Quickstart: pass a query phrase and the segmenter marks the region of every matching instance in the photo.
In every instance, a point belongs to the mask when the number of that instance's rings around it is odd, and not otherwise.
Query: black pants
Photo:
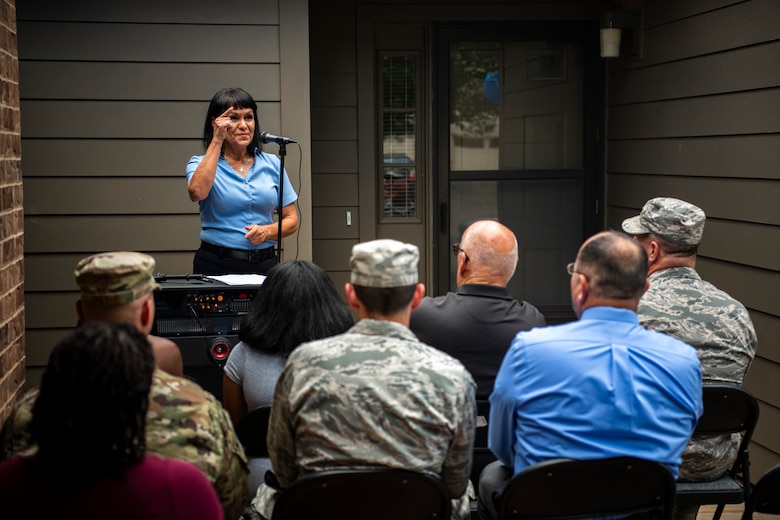
[[[193,262],[193,274],[213,275],[236,274],[258,274],[265,275],[278,261],[276,256],[261,262],[251,263],[247,260],[242,260],[225,257],[198,248],[195,254]]]
[[[496,461],[487,465],[483,470],[480,476],[478,489],[477,493],[478,497],[478,511],[482,520],[494,520],[498,517],[497,508],[499,498],[505,486],[513,476],[513,471],[509,468],[505,466],[500,461]]]

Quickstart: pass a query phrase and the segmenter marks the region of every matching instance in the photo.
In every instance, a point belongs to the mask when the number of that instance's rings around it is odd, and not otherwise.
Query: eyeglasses
[[[460,247],[460,243],[454,243],[452,244],[452,248],[453,254],[457,257],[461,251],[462,252],[464,253],[466,262],[467,262],[471,261],[467,253]]]
[[[588,276],[584,273],[577,271],[574,269],[575,265],[575,262],[571,262],[566,265],[566,270],[567,274],[571,276],[574,274],[579,274],[583,276],[588,280]]]

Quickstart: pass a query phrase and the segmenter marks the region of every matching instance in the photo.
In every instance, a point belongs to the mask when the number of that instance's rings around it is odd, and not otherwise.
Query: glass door
[[[497,219],[515,232],[520,248],[519,267],[508,288],[514,297],[535,304],[552,323],[574,318],[570,308],[569,279],[563,267],[574,258],[583,239],[597,229],[598,205],[596,165],[599,157],[595,116],[597,84],[592,66],[601,66],[587,54],[587,31],[519,27],[503,29],[442,30],[439,35],[438,89],[440,102],[437,106],[438,181],[439,294],[455,289],[456,261],[446,252],[471,222],[481,219]]]

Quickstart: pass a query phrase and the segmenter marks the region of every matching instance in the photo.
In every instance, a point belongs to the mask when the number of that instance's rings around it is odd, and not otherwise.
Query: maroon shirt
[[[127,469],[124,480],[107,477],[90,486],[72,491],[54,481],[45,479],[32,458],[18,457],[0,463],[0,518],[9,520],[20,519],[31,520],[61,518],[129,520],[223,520],[223,510],[215,491],[201,470],[192,464],[176,460],[161,459],[153,456],[146,456],[143,461]]]

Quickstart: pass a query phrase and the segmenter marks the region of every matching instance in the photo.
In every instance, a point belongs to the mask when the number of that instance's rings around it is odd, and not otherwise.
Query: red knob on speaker
[[[219,364],[223,364],[227,359],[229,355],[230,349],[230,345],[227,339],[220,337],[213,340],[209,350],[210,354],[215,361]]]

